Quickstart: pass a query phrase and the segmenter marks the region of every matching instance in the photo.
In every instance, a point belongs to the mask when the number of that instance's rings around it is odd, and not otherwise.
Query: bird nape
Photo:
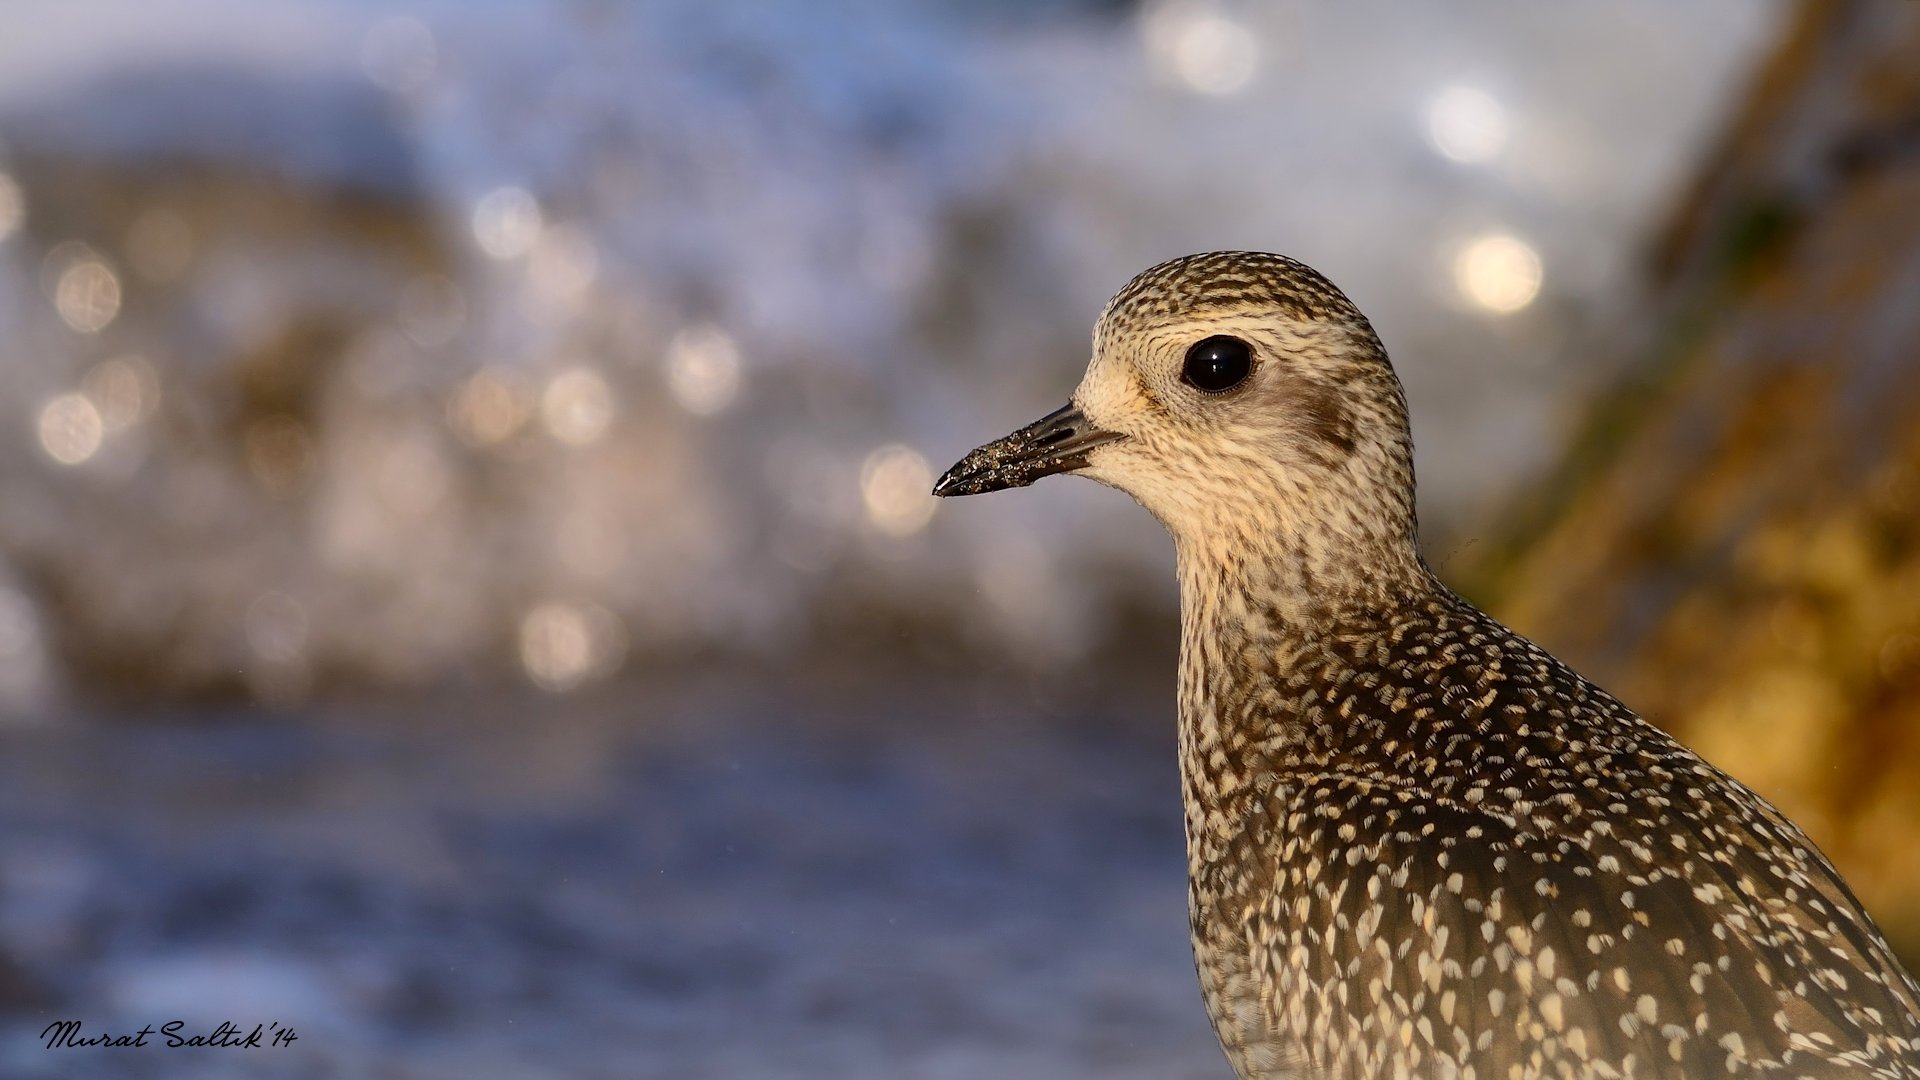
[[[1219,251],[1176,259],[1140,273],[1113,298],[1096,322],[1092,362],[1067,408],[965,456],[935,486],[936,495],[972,495],[1072,472],[1128,492],[1174,535],[1182,597],[1178,738],[1188,845],[1192,941],[1206,1009],[1240,1077],[1828,1076],[1920,1077],[1920,990],[1822,852],[1773,806],[1439,583],[1417,550],[1411,441],[1402,389],[1370,324],[1341,291],[1308,266],[1275,254]]]

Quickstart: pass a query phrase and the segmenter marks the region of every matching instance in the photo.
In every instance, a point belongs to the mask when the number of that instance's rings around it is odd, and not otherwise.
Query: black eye
[[[1219,393],[1229,390],[1243,382],[1251,374],[1252,364],[1251,349],[1247,343],[1235,337],[1221,335],[1207,338],[1193,345],[1186,354],[1181,377],[1184,382],[1206,392]]]

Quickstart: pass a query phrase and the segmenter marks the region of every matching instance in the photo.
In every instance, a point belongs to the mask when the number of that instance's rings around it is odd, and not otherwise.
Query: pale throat
[[[1329,632],[1347,618],[1365,617],[1428,595],[1436,585],[1418,550],[1411,519],[1394,508],[1376,506],[1372,512],[1355,510],[1368,504],[1351,500],[1311,500],[1302,498],[1240,514],[1237,507],[1216,503],[1206,518],[1168,520],[1175,542],[1184,623],[1198,619],[1230,634],[1242,623],[1270,634]]]

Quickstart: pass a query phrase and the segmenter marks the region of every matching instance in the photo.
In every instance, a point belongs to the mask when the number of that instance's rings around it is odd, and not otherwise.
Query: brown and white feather
[[[1176,540],[1184,617],[1177,700],[1194,952],[1208,1011],[1241,1078],[1830,1076],[1920,1077],[1920,991],[1822,853],[1777,810],[1534,645],[1453,594],[1429,571],[1415,544],[1412,453],[1403,392],[1370,325],[1341,291],[1301,263],[1264,253],[1224,252],[1179,259],[1142,273],[1110,302],[1095,332],[1094,359],[1074,401],[1095,424],[1126,437],[1093,452],[1083,473],[1131,493],[1166,524]],[[1259,366],[1246,391],[1210,399],[1178,384],[1179,353],[1210,334],[1233,334],[1252,344]]]

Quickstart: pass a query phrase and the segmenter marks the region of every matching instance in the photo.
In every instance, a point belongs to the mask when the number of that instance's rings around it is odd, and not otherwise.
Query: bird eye
[[[1242,383],[1251,374],[1252,364],[1251,349],[1245,341],[1231,336],[1217,335],[1205,339],[1192,346],[1186,354],[1181,376],[1183,381],[1205,392],[1222,393]]]

